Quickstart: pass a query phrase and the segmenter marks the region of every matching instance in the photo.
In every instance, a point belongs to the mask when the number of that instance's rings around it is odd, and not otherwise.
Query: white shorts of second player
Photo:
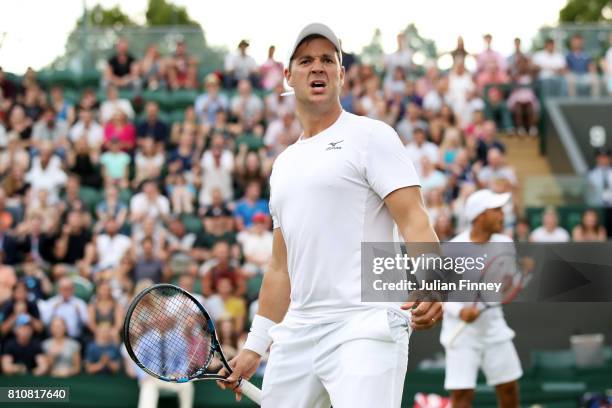
[[[445,388],[449,390],[472,389],[476,387],[479,368],[482,368],[489,386],[495,386],[519,379],[522,375],[522,367],[512,340],[489,345],[482,348],[460,347],[456,348],[452,347],[446,349]]]
[[[410,334],[407,321],[384,309],[377,309],[356,315],[346,322],[304,326],[292,325],[285,322],[269,330],[273,340],[269,361],[264,374],[262,394],[262,408],[288,407],[293,408],[340,408],[400,408],[408,359],[408,343]]]

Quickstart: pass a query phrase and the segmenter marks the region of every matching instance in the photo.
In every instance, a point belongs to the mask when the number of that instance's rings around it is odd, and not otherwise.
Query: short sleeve
[[[387,125],[380,123],[371,132],[365,153],[365,175],[368,182],[374,191],[383,199],[392,192],[400,188],[411,186],[421,186],[414,166],[410,158],[397,133],[392,128]]]

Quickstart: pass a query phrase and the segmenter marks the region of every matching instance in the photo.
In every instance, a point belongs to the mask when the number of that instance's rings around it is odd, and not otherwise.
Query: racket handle
[[[243,378],[240,383],[239,387],[243,395],[247,397],[252,401],[261,406],[262,399],[261,390],[254,385],[248,381]]]
[[[467,324],[465,321],[462,321],[450,338],[448,344],[449,347],[453,347],[452,346],[454,342],[457,338],[463,331],[467,326],[468,322]]]

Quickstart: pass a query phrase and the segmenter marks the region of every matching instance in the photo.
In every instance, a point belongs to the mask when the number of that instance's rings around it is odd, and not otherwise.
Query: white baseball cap
[[[487,210],[501,207],[508,203],[511,197],[510,193],[497,194],[488,189],[482,189],[471,194],[466,201],[465,209],[465,213],[469,221],[472,222],[481,214]]]
[[[335,34],[327,25],[320,23],[311,23],[304,27],[300,32],[297,37],[295,42],[288,55],[286,67],[289,67],[290,62],[295,52],[303,40],[307,37],[313,35],[319,35],[325,38],[331,42],[334,46],[338,52],[339,59],[340,65],[342,62],[342,55],[340,42]]]

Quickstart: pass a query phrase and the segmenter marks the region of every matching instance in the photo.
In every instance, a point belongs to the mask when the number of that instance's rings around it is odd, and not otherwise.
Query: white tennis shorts
[[[522,375],[522,368],[516,350],[512,341],[508,340],[497,344],[487,346],[481,349],[477,348],[463,347],[458,348],[452,347],[446,347],[446,357],[445,388],[449,390],[470,389],[474,389],[477,383],[478,369],[482,368],[489,386],[495,386],[519,379]]]
[[[409,324],[405,318],[388,309],[377,309],[361,313],[344,322],[319,325],[300,326],[281,323],[270,330],[273,342],[263,381],[262,398],[262,408],[329,408],[331,404],[335,408],[400,408],[408,359]]]

